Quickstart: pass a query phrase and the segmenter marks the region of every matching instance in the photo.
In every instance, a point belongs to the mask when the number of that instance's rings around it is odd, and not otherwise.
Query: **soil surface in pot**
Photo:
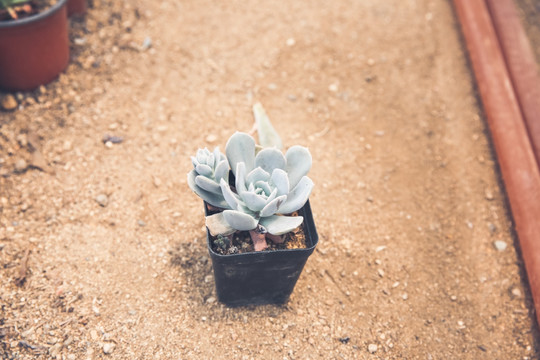
[[[533,309],[503,188],[457,22],[448,0],[276,1],[236,0],[158,1],[94,1],[84,20],[71,22],[72,63],[60,79],[31,93],[0,95],[5,105],[18,104],[20,110],[0,114],[0,358],[35,359],[356,359],[536,359],[540,356]],[[310,176],[316,184],[310,200],[319,237],[317,248],[309,258],[287,305],[228,309],[217,302],[200,199],[187,186],[186,175],[192,166],[189,158],[199,147],[222,148],[234,130],[248,131],[252,128],[251,105],[260,100],[286,145],[307,145],[314,159]],[[108,134],[122,141],[101,141]]]
[[[210,237],[213,245],[212,250],[221,255],[235,254],[253,252],[253,242],[248,231],[244,231],[233,234],[231,243],[227,240],[220,240],[216,237]],[[282,243],[275,243],[268,239],[267,240],[268,247],[265,251],[273,251],[287,249],[293,249],[306,248],[306,241],[303,226],[301,226],[292,232],[282,235],[283,241]]]
[[[22,2],[18,3],[9,9],[0,9],[0,21],[12,21],[18,19],[22,19],[39,13],[45,11],[54,5],[59,1],[57,0],[30,0],[32,1]]]

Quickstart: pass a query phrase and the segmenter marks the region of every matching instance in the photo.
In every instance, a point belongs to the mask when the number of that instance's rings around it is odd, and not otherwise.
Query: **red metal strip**
[[[537,62],[526,33],[522,25],[515,5],[513,0],[486,0],[498,38],[514,88],[528,131],[536,157],[537,163],[540,167],[540,77]]]
[[[540,324],[540,174],[518,103],[486,4],[483,0],[453,0],[460,21],[490,129],[510,204],[533,298],[535,303],[537,318]]]

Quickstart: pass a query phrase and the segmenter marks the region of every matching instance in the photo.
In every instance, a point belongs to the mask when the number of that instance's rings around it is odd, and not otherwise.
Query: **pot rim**
[[[56,4],[44,11],[29,17],[22,19],[13,20],[9,21],[0,21],[0,29],[7,28],[12,28],[21,26],[33,23],[38,22],[49,17],[53,15],[57,12],[61,10],[61,8],[65,6],[68,0],[58,0]]]
[[[280,249],[272,251],[255,251],[242,253],[232,254],[228,254],[224,255],[218,253],[213,250],[209,240],[210,239],[207,235],[207,246],[213,257],[214,256],[220,258],[246,257],[261,256],[268,256],[269,254],[278,253],[282,254],[287,253],[293,253],[312,252],[317,245],[318,241],[310,247],[303,248],[289,249]]]

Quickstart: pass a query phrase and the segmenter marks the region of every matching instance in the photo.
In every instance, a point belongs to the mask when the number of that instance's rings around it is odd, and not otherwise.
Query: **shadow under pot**
[[[297,213],[305,218],[302,224],[306,241],[306,248],[296,249],[282,249],[270,251],[262,251],[223,255],[219,254],[212,249],[212,237],[207,230],[207,244],[212,263],[217,294],[219,301],[229,306],[237,306],[271,304],[283,304],[287,302],[303,269],[308,258],[313,252],[318,242],[318,237],[310,206],[309,201]],[[208,209],[205,203],[205,211],[208,215]]]
[[[0,21],[0,88],[12,91],[25,91],[32,90],[55,79],[67,67],[69,60],[69,46],[67,12],[66,5],[68,0],[59,0],[56,4],[44,11],[28,17],[15,20]]]

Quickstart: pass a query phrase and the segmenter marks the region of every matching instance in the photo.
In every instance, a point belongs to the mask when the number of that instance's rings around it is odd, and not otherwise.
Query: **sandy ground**
[[[19,94],[20,110],[0,113],[0,356],[7,359],[418,359],[536,359],[539,353],[534,314],[500,177],[453,10],[446,0],[287,1],[283,2],[194,0],[164,1],[135,0],[128,3],[95,0],[85,20],[72,22],[72,63],[59,80],[33,93]],[[224,147],[227,138],[236,130],[247,131],[252,127],[251,105],[257,100],[263,104],[287,146],[308,145],[315,161],[310,175],[316,185],[310,200],[321,242],[309,260],[287,305],[228,309],[217,301],[205,239],[202,202],[188,189],[185,178],[191,166],[189,158],[199,147]],[[105,146],[101,140],[106,134],[124,137],[123,143]],[[25,283],[17,284],[23,264],[27,264]],[[95,200],[99,196],[108,200],[104,207]]]

